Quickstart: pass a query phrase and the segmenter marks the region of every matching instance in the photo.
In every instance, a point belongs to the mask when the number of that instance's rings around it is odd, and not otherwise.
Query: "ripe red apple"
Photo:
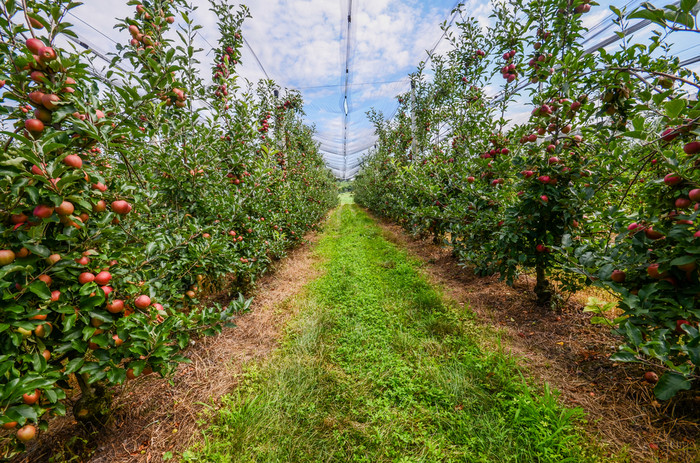
[[[548,201],[548,196],[544,195],[540,196],[540,198],[543,202],[547,203]]]
[[[52,254],[46,258],[46,262],[50,265],[54,265],[59,261],[61,260],[61,256],[58,254]]]
[[[650,227],[645,230],[645,233],[646,237],[652,240],[657,240],[663,238],[665,235],[663,233],[656,231],[651,227]]]
[[[2,428],[7,430],[10,429],[14,429],[18,424],[18,422],[14,421],[10,422],[3,423]]]
[[[44,94],[42,98],[42,103],[45,108],[51,111],[52,111],[58,108],[57,104],[60,100],[59,96],[54,94]]]
[[[46,46],[40,49],[38,55],[40,59],[40,61],[44,64],[48,63],[56,59],[57,57],[55,50],[51,47]]]
[[[692,326],[692,324],[687,320],[681,319],[676,321],[676,332],[679,334],[685,334],[685,332],[682,328],[683,325],[687,325]]]
[[[41,133],[44,129],[45,127],[43,122],[37,119],[29,119],[25,121],[25,128],[30,132],[36,134]]]
[[[134,304],[137,308],[142,309],[146,309],[151,303],[151,298],[146,295],[140,295],[135,299]]]
[[[659,379],[658,375],[654,372],[649,371],[644,374],[644,380],[649,383],[651,384],[655,384],[657,383]]]
[[[91,273],[87,272],[84,272],[79,275],[78,279],[79,283],[84,284],[91,282],[95,280],[95,275]]]
[[[56,211],[59,215],[63,216],[67,216],[72,214],[75,210],[74,206],[71,202],[67,201],[63,201],[56,209]]]
[[[107,187],[103,184],[100,182],[97,183],[92,185],[92,188],[98,190],[102,192],[105,192],[107,189]]]
[[[106,308],[109,312],[113,314],[117,314],[123,311],[124,309],[124,302],[123,300],[115,299],[115,300],[107,304],[106,303]]]
[[[120,337],[116,334],[112,336],[113,341],[114,340],[116,348],[122,345],[123,344],[123,340],[119,338]]]
[[[691,155],[695,154],[700,153],[700,141],[695,141],[685,144],[683,149],[686,154]]]
[[[93,212],[97,213],[106,211],[107,207],[107,205],[105,201],[101,200],[98,200],[93,207]]]
[[[82,159],[77,155],[72,154],[67,156],[63,159],[63,163],[69,166],[77,169],[82,167],[83,163]]]
[[[469,183],[473,183],[475,181],[475,177],[471,176],[467,177],[467,182]]]
[[[677,129],[675,128],[667,128],[667,129],[663,131],[661,135],[661,139],[668,142],[672,141],[680,134],[676,131]]]
[[[680,197],[682,198],[677,198],[675,201],[675,207],[679,209],[685,209],[690,207],[692,203],[690,199]]]
[[[0,250],[0,266],[4,266],[10,264],[15,261],[16,255],[12,250]]]
[[[36,403],[39,399],[41,394],[39,389],[35,389],[33,393],[27,393],[23,394],[23,399],[24,403],[28,405],[32,405]]]
[[[111,279],[112,275],[108,272],[107,271],[103,271],[101,272],[100,272],[96,275],[94,280],[98,285],[103,286],[108,284]]]
[[[45,47],[45,44],[40,40],[35,38],[31,38],[26,41],[26,45],[33,55],[38,55],[40,50]]]
[[[30,441],[34,439],[36,435],[36,430],[37,432],[35,425],[27,424],[21,428],[17,431],[16,436],[18,440],[25,443]]]
[[[127,214],[132,210],[132,206],[126,201],[122,200],[119,200],[112,202],[111,206],[113,211],[118,214],[122,215],[126,215]]]
[[[33,215],[40,218],[50,218],[53,213],[55,208],[44,205],[38,205],[40,206],[36,206],[33,212]]]
[[[675,174],[672,173],[668,174],[664,177],[664,183],[670,186],[672,186],[676,185],[682,181],[683,179],[679,176]]]
[[[87,256],[83,256],[83,257],[76,259],[75,258],[76,263],[83,266],[88,265],[89,261],[89,259]]]
[[[661,279],[666,277],[667,276],[667,272],[659,273],[658,269],[660,265],[657,263],[653,263],[655,264],[650,264],[647,268],[647,272],[650,277],[654,279]]]
[[[612,281],[617,282],[615,283],[620,283],[624,282],[626,278],[626,274],[624,271],[618,270],[614,270],[612,273],[611,277]]]
[[[43,274],[38,277],[38,280],[43,281],[47,286],[51,286],[51,285],[53,281],[52,279],[49,275]]]

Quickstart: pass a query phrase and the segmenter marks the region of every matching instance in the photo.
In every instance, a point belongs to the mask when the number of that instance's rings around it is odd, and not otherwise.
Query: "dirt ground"
[[[265,357],[276,347],[286,321],[292,316],[293,305],[283,303],[300,292],[305,284],[319,276],[318,258],[312,253],[318,237],[317,233],[305,236],[307,242],[276,263],[258,282],[250,312],[235,319],[236,327],[225,329],[220,335],[200,339],[184,353],[193,363],[180,365],[174,377],[167,379],[152,375],[136,379],[113,389],[113,412],[110,425],[96,436],[88,436],[70,415],[53,419],[49,431],[43,434],[37,445],[15,459],[14,463],[66,462],[115,463],[147,463],[163,461],[163,453],[184,451],[199,434],[201,413],[206,407],[216,408],[220,398],[235,389],[245,364]]]
[[[561,393],[560,399],[566,406],[583,408],[588,416],[588,429],[591,436],[614,452],[627,451],[633,462],[663,461],[696,463],[700,461],[697,445],[700,441],[700,396],[695,393],[680,394],[676,399],[661,403],[654,398],[651,385],[642,380],[644,371],[639,365],[611,363],[608,358],[621,342],[606,326],[590,324],[591,314],[582,311],[588,296],[605,297],[590,291],[574,295],[560,311],[556,312],[536,306],[533,290],[535,278],[521,277],[512,288],[495,277],[479,277],[458,264],[450,249],[433,244],[431,240],[413,239],[397,224],[377,219],[387,239],[408,250],[410,254],[424,262],[423,269],[430,281],[442,288],[444,294],[458,303],[470,306],[483,322],[501,329],[507,336],[506,348],[520,358],[528,373],[539,383],[547,382]]]

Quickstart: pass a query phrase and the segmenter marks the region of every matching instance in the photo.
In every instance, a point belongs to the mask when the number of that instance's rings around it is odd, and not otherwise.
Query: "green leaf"
[[[673,100],[667,101],[665,104],[666,113],[669,118],[673,119],[677,118],[686,107],[687,103],[685,99],[678,98]]]
[[[673,397],[681,390],[689,390],[691,387],[691,383],[687,378],[680,374],[675,372],[668,372],[663,374],[654,388],[654,393],[657,398],[661,400],[667,400]]]
[[[51,297],[51,292],[47,285],[43,281],[37,280],[30,284],[28,288],[31,292],[35,294],[41,298],[48,301]]]
[[[610,360],[614,362],[623,362],[627,363],[638,362],[638,358],[634,354],[627,352],[618,352],[610,356]]]
[[[692,256],[684,256],[673,259],[669,265],[676,266],[684,265],[692,263],[696,261],[696,257]]]

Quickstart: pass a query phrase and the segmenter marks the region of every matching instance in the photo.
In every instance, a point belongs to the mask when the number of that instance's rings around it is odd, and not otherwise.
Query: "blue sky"
[[[252,0],[244,3],[250,8],[252,16],[244,25],[244,35],[269,76],[281,86],[301,90],[306,104],[307,122],[316,126],[318,139],[330,165],[337,168],[342,166],[344,112],[343,105],[348,6],[352,3],[352,13],[348,131],[348,153],[353,154],[349,161],[351,166],[356,165],[357,151],[374,143],[373,130],[366,117],[366,112],[373,107],[390,116],[397,107],[395,96],[409,89],[407,76],[427,56],[426,50],[432,48],[441,36],[440,23],[449,18],[457,0]],[[90,45],[104,52],[113,51],[116,40],[125,43],[128,39],[127,34],[113,30],[114,18],[133,15],[133,9],[120,0],[84,0],[84,4],[75,10],[75,17],[68,17],[75,25],[74,30]],[[199,46],[207,52],[217,39],[216,17],[209,11],[207,0],[191,0],[199,8],[194,18],[204,26]],[[642,0],[604,0],[585,16],[585,25],[599,27],[610,23],[610,3],[620,8],[626,5],[637,6]],[[244,48],[240,72],[243,77],[254,81],[265,76],[248,48]],[[465,0],[467,14],[479,19],[484,26],[488,25],[491,8],[489,0]],[[674,47],[685,57],[700,53],[700,43],[683,42]],[[511,116],[516,123],[525,119],[530,110],[524,106],[515,104],[511,109]],[[208,78],[210,65],[203,53],[204,78]],[[644,40],[651,29],[638,33],[636,40]],[[444,51],[447,43],[442,40],[436,51]],[[671,1],[653,0],[653,4],[661,6]],[[613,34],[610,30],[602,33],[599,39]]]

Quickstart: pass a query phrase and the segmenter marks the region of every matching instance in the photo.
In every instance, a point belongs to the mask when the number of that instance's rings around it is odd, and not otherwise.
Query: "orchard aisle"
[[[344,204],[334,211],[316,250],[323,263],[323,274],[290,302],[299,314],[290,322],[282,347],[266,361],[247,368],[236,392],[223,399],[222,407],[211,415],[212,426],[204,429],[198,445],[182,455],[187,462],[319,462],[323,461],[408,462],[472,461],[476,462],[517,461],[528,462],[597,461],[577,424],[581,413],[560,408],[553,396],[536,385],[526,386],[513,360],[507,355],[480,347],[497,334],[479,325],[471,311],[445,300],[421,275],[419,263],[382,237],[382,232],[370,217],[354,204]]]

